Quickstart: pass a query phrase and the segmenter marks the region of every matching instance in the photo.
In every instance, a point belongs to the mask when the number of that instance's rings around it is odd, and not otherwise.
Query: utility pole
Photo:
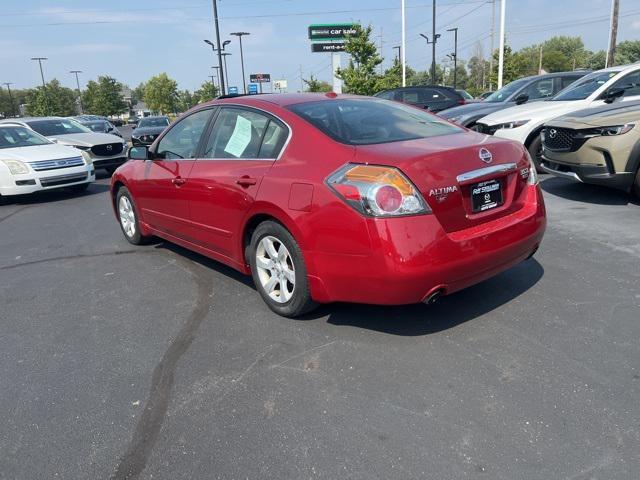
[[[436,45],[438,36],[436,36],[436,0],[433,0],[432,27],[432,36],[433,40],[432,45],[432,64],[431,68],[432,74],[432,82],[435,86],[436,82]]]
[[[543,44],[541,43],[539,47],[539,63],[538,74],[542,74],[542,66],[543,48]]]
[[[453,84],[454,89],[457,88],[457,54],[458,32],[458,27],[454,27],[454,28],[449,29],[446,31],[453,31],[454,33],[454,51],[453,55],[454,65],[454,86]]]
[[[399,64],[401,61],[401,46],[394,46],[393,49],[397,49],[397,60]]]
[[[228,92],[229,84],[228,77],[227,62],[226,57],[232,54],[227,52],[222,52],[221,54],[223,58],[224,66],[224,78],[227,86],[227,90]]]
[[[243,53],[242,36],[246,35],[250,35],[250,33],[248,32],[234,32],[229,35],[233,35],[238,37],[240,46],[241,62],[242,73],[243,89],[243,93],[246,94],[247,92],[247,88],[246,83],[247,85],[245,74],[243,55]]]
[[[76,82],[77,86],[78,96],[80,107],[80,113],[83,114],[84,112],[81,90],[80,88],[78,74],[80,73],[84,73],[81,71],[75,70],[73,71],[68,72],[74,74],[75,74]]]
[[[494,46],[495,24],[495,0],[491,0],[492,6],[492,14],[491,29],[490,38],[491,36],[490,44],[490,48],[489,71],[489,90],[492,91],[493,89],[492,79],[493,69],[493,62],[494,64],[493,56]]]
[[[11,108],[11,113],[13,117],[16,117],[14,104],[10,87],[13,83],[9,82],[2,83],[7,87]]]
[[[47,93],[46,89],[46,85],[43,72],[42,63],[43,60],[48,60],[48,58],[44,57],[34,57],[30,59],[33,61],[38,61],[40,69],[41,76],[43,88],[45,99],[46,110],[47,116],[49,113],[49,102]]]
[[[402,72],[402,86],[405,87],[406,85],[406,29],[405,6],[405,0],[401,0],[401,19],[402,31],[401,50],[399,53],[401,54]]]
[[[216,40],[216,43],[219,47],[221,45],[220,38],[219,25],[217,5],[217,0],[212,0],[213,6],[214,19]],[[217,53],[218,59],[218,63],[220,71],[223,72],[223,66],[222,53],[219,48]],[[220,77],[221,87],[221,91],[224,95],[226,91],[225,84],[224,74],[221,74]],[[212,43],[207,41],[211,45],[213,49],[214,47]]]
[[[383,47],[384,44],[383,39],[383,29],[381,26],[380,30],[380,34],[378,36],[380,39],[380,55],[382,55]],[[382,76],[383,72],[383,65],[384,64],[380,63],[380,73]]]
[[[304,92],[304,87],[303,70],[302,65],[299,66],[300,82],[300,87],[301,85],[300,93]]]
[[[619,0],[612,0],[610,31],[609,41],[608,46],[605,65],[605,68],[615,65],[615,56],[617,37],[618,24],[619,10]]]
[[[500,25],[499,59],[498,72],[498,83],[497,87],[498,89],[502,88],[503,84],[504,55],[505,33],[505,22],[506,0],[501,0]]]

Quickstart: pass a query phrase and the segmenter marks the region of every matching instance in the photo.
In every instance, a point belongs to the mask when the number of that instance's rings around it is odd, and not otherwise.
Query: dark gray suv
[[[483,101],[478,103],[472,103],[448,109],[439,113],[440,116],[458,124],[472,129],[479,119],[491,113],[528,102],[540,101],[550,98],[591,71],[585,70],[567,72],[561,72],[525,77],[511,82],[500,89],[494,92]]]

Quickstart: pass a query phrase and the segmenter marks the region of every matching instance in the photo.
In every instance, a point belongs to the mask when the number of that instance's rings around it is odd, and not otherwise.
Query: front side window
[[[375,95],[376,97],[389,100],[393,100],[395,97],[395,92],[394,90],[390,90],[388,91],[384,91],[379,93]]]
[[[566,89],[560,92],[552,98],[552,100],[559,101],[565,101],[584,100],[615,76],[621,72],[617,71],[606,71],[604,72],[595,72],[584,77]]]
[[[287,108],[332,138],[342,143],[353,145],[363,145],[393,142],[460,133],[465,130],[420,110],[400,103],[374,99],[345,99],[341,100],[330,100],[295,104]]]
[[[35,131],[40,134],[48,137],[51,136],[81,133],[91,133],[91,129],[84,126],[74,120],[68,119],[50,119],[46,120],[33,120],[26,123]]]
[[[4,126],[0,128],[0,149],[11,148],[34,146],[50,144],[53,142],[40,135],[22,126]]]
[[[203,157],[211,159],[243,159],[276,158],[286,139],[287,131],[280,123],[261,113],[239,108],[223,108],[215,123],[205,149]]]
[[[160,158],[177,160],[182,159],[191,159],[195,157],[198,145],[203,132],[212,114],[212,109],[205,109],[194,113],[178,121],[173,127],[161,140],[158,145],[156,153],[156,157]]]

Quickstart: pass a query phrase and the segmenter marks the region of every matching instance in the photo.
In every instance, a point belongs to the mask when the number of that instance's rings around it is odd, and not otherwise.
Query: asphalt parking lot
[[[550,218],[546,237],[536,257],[484,283],[445,298],[434,305],[387,308],[356,305],[327,305],[300,321],[278,317],[267,309],[247,278],[205,258],[166,243],[134,248],[125,241],[109,207],[107,183],[103,176],[86,194],[48,193],[0,205],[0,479],[66,478],[220,479],[375,479],[638,479],[640,463],[640,205],[622,193],[547,177],[542,182]]]

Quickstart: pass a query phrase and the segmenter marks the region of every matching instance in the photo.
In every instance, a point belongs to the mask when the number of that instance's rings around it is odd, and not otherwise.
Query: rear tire
[[[542,145],[541,136],[539,133],[532,141],[529,146],[528,149],[530,155],[538,172],[541,173],[547,173],[542,170],[541,166],[542,156]]]
[[[149,237],[142,235],[140,229],[137,210],[133,199],[130,193],[126,187],[121,187],[116,194],[116,209],[121,229],[127,241],[134,245],[141,245],[149,242]]]
[[[311,298],[309,289],[307,273],[300,247],[288,230],[278,223],[273,221],[266,221],[258,225],[252,235],[249,251],[249,259],[253,280],[259,293],[269,308],[277,314],[287,317],[297,317],[314,309],[318,306]]]

